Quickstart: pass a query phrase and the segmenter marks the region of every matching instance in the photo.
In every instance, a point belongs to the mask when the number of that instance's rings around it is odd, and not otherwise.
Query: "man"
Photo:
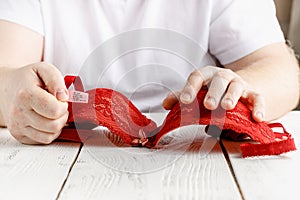
[[[243,1],[235,0],[192,0],[188,1],[158,0],[131,1],[119,0],[64,1],[54,0],[30,0],[26,1],[12,0],[0,2],[0,107],[1,114],[0,125],[8,127],[12,135],[22,143],[32,144],[41,143],[48,144],[58,137],[68,117],[67,106],[68,92],[64,84],[62,74],[79,73],[82,66],[93,50],[109,39],[128,31],[146,28],[169,30],[179,33],[196,42],[204,51],[209,53],[225,67],[221,68],[210,66],[200,66],[196,69],[185,67],[180,67],[176,69],[186,75],[186,84],[182,84],[167,73],[162,73],[158,70],[151,72],[156,81],[161,80],[160,84],[181,86],[182,90],[170,93],[163,102],[163,106],[168,110],[178,99],[184,103],[190,103],[203,85],[209,85],[209,90],[204,101],[206,108],[213,110],[220,104],[224,109],[232,109],[240,98],[245,102],[252,111],[252,115],[255,121],[272,120],[284,114],[295,107],[299,98],[298,66],[293,54],[284,43],[284,39],[276,18],[274,5],[272,0],[247,0]],[[121,73],[117,80],[113,78],[124,69],[126,64],[113,70],[105,75],[104,85],[115,86],[124,74]],[[142,91],[140,102],[152,99],[151,104],[156,105],[161,100],[159,95],[167,91],[163,89],[146,99],[147,92],[155,91],[157,87],[153,86]],[[126,85],[122,84],[121,92],[124,92],[142,78],[149,78],[149,70],[144,73],[135,70],[134,78],[128,79]],[[155,60],[157,52],[150,52],[146,59],[151,56]],[[131,68],[124,73],[130,72]]]

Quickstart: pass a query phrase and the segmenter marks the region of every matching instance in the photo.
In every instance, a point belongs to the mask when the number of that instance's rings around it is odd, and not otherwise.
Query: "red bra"
[[[203,104],[203,100],[207,91],[206,89],[200,90],[195,101],[188,105],[185,105],[178,102],[171,110],[162,124],[159,128],[153,121],[142,114],[125,96],[118,92],[111,89],[102,88],[93,89],[85,92],[89,94],[88,103],[79,103],[69,102],[69,117],[67,122],[69,125],[63,129],[58,139],[78,142],[82,142],[82,137],[80,136],[76,127],[84,130],[88,130],[99,125],[107,127],[113,133],[119,136],[124,142],[133,146],[144,146],[150,148],[154,148],[162,137],[169,132],[180,127],[195,124],[207,125],[206,130],[207,133],[213,135],[214,128],[218,128],[231,138],[236,138],[246,135],[257,143],[244,143],[240,145],[243,157],[270,155],[277,155],[291,151],[296,150],[294,140],[291,136],[280,123],[255,122],[251,116],[251,112],[242,102],[238,102],[234,109],[226,111],[220,108],[213,112],[205,108]],[[75,76],[65,76],[65,82],[68,89],[73,82],[76,91],[84,91],[80,78]],[[273,132],[272,128],[278,128],[282,128],[282,133]]]

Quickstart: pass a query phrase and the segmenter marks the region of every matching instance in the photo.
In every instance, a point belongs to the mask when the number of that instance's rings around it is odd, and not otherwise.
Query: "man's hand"
[[[20,68],[1,68],[2,78],[2,84],[0,88],[1,95],[5,96],[5,98],[1,98],[0,107],[2,116],[5,124],[1,124],[7,126],[11,134],[19,141],[26,144],[48,144],[58,137],[68,118],[68,103],[66,102],[68,98],[68,92],[66,88],[61,74],[56,67],[46,63],[36,63]]]
[[[216,108],[219,102],[224,109],[229,109],[233,108],[240,97],[252,111],[253,118],[257,121],[268,121],[276,119],[296,107],[299,102],[299,66],[292,51],[282,42],[268,45],[257,50],[248,55],[228,64],[224,65],[225,69],[213,67],[207,67],[194,71],[188,79],[183,91],[176,94],[170,94],[164,101],[163,106],[168,109],[177,101],[177,96],[184,103],[188,103],[195,98],[196,93],[204,85],[209,85],[209,90],[204,101],[205,107],[212,110]]]
[[[204,105],[207,109],[212,110],[216,109],[220,104],[225,110],[229,110],[234,108],[240,98],[243,100],[252,112],[252,115],[255,120],[259,122],[264,120],[265,109],[263,96],[256,91],[251,88],[241,77],[234,72],[229,69],[225,69],[212,66],[208,66],[203,68],[193,71],[188,78],[185,86],[181,92],[170,93],[166,98],[163,103],[164,109],[170,109],[179,99],[182,103],[187,104],[191,103],[195,98],[198,92],[204,85],[208,85],[209,87],[208,91],[204,100]]]

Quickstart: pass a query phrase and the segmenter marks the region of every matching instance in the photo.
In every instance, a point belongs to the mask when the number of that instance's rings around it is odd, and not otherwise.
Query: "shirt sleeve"
[[[284,41],[284,37],[276,16],[276,9],[273,0],[232,0],[230,4],[211,22],[210,27],[209,49],[212,54],[220,61],[222,65],[228,64],[241,58],[251,53],[260,48],[273,43]]]
[[[40,0],[1,0],[0,3],[0,19],[3,20],[9,21],[26,27],[42,35],[44,35],[44,31],[42,14],[41,9]]]

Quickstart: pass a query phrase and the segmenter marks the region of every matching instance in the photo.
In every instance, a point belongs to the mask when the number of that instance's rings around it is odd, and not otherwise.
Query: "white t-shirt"
[[[0,2],[0,19],[6,20],[23,25],[43,35],[45,39],[44,60],[53,64],[59,68],[63,75],[70,74],[79,74],[83,79],[86,88],[101,87],[107,87],[115,89],[121,92],[131,99],[142,110],[160,110],[162,100],[170,90],[178,90],[182,88],[189,73],[197,67],[213,63],[206,57],[208,52],[224,65],[234,61],[268,44],[285,41],[276,18],[273,0],[6,0]]]

